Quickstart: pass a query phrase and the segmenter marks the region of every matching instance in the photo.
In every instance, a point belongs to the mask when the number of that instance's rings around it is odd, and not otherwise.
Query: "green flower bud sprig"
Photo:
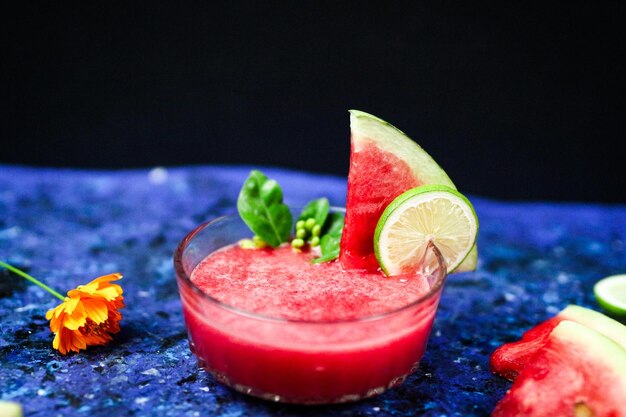
[[[290,240],[290,230],[293,224],[291,214],[287,206],[283,202],[283,193],[278,183],[257,170],[253,170],[241,189],[237,204],[240,216],[255,235],[250,239],[244,239],[239,242],[240,246],[245,249],[261,249],[268,246],[277,247]],[[312,248],[320,247],[321,257],[315,258],[314,263],[326,262],[337,258],[339,253],[339,247],[344,218],[343,213],[330,212],[330,205],[327,198],[319,198],[309,202],[303,209],[295,224],[295,235],[291,241],[292,248],[297,251],[303,250],[307,245]]]
[[[292,241],[291,244],[294,249],[301,249],[307,242],[312,247],[317,247],[320,243],[320,236],[322,229],[322,225],[318,224],[314,218],[310,217],[305,220],[297,220],[296,225],[295,237]]]

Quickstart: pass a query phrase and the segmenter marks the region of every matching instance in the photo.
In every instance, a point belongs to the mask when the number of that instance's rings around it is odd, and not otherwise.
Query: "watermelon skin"
[[[423,149],[397,128],[373,115],[357,110],[350,110],[351,148],[347,190],[345,223],[341,238],[339,259],[345,269],[359,269],[373,271],[380,269],[374,254],[373,238],[377,223],[386,206],[404,191],[425,184],[441,184],[456,189],[449,177]]]
[[[524,333],[522,338],[518,341],[505,344],[494,351],[490,358],[490,365],[492,372],[512,381],[516,378],[523,368],[533,361],[534,355],[543,348],[552,332],[558,324],[565,320],[573,321],[590,328],[608,337],[626,349],[626,327],[615,320],[593,310],[574,305],[569,305],[555,316],[543,322]]]
[[[563,417],[582,416],[605,417],[626,417],[626,350],[607,337],[579,323],[565,320],[557,325],[550,334],[544,346],[535,355],[532,361],[522,370],[505,396],[495,407],[491,417],[529,416],[536,417]]]

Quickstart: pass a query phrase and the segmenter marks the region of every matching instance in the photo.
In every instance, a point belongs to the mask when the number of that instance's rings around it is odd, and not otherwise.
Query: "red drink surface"
[[[439,298],[441,281],[436,293],[419,303],[414,302],[430,291],[429,279],[420,275],[388,278],[377,272],[344,271],[339,261],[312,265],[310,253],[295,253],[289,245],[278,249],[246,250],[234,245],[218,250],[200,262],[191,275],[192,284],[219,302],[209,299],[187,285],[179,286],[192,348],[201,363],[221,381],[240,391],[272,400],[299,403],[327,403],[349,401],[377,394],[401,382],[416,367],[424,352]]]
[[[426,278],[421,275],[386,277],[379,272],[344,270],[340,263],[335,261],[315,264],[310,261],[315,257],[309,252],[296,253],[288,244],[276,249],[248,250],[234,245],[218,251],[201,262],[194,270],[191,277],[192,282],[206,293],[228,305],[268,316],[295,320],[326,321],[352,319],[370,316],[394,310],[409,304],[428,293],[430,286]]]

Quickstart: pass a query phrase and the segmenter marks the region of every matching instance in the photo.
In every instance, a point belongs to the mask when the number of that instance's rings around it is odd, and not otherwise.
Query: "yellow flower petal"
[[[64,305],[63,312],[70,315],[74,313],[74,309],[75,310],[80,307],[80,298],[74,297],[68,297],[63,304]],[[56,315],[58,316],[60,313]]]
[[[99,298],[104,298],[109,301],[112,301],[123,293],[121,286],[114,284],[110,284],[109,281],[118,280],[122,278],[122,274],[111,274],[97,278],[88,284],[80,286],[75,289],[68,292],[69,297],[80,297],[89,296]]]
[[[121,279],[122,274],[110,274],[95,279],[88,284],[69,291],[67,297],[64,302],[46,313],[46,317],[50,322],[50,328],[55,334],[53,342],[53,348],[58,349],[61,354],[66,354],[71,351],[78,352],[88,346],[105,344],[112,340],[112,335],[120,331],[119,323],[122,317],[118,310],[124,306],[121,286],[109,282]]]
[[[102,323],[107,320],[108,316],[108,308],[107,303],[100,300],[86,299],[83,302],[83,306],[85,310],[87,317],[93,321],[98,324]]]

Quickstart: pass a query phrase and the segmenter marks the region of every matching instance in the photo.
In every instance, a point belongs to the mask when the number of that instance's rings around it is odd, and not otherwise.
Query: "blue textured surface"
[[[262,416],[486,416],[511,384],[489,373],[488,356],[499,344],[517,338],[522,331],[556,313],[570,302],[598,309],[592,294],[593,282],[606,275],[626,272],[626,207],[581,204],[511,203],[472,198],[482,224],[479,236],[480,262],[477,272],[452,275],[447,283],[426,354],[419,370],[401,386],[375,398],[342,406],[294,407],[248,398],[216,383],[211,376],[199,368],[189,351],[172,265],[172,252],[185,234],[198,224],[218,214],[233,211],[239,187],[247,175],[249,167],[203,167],[105,172],[37,169],[0,165],[0,258],[21,267],[62,292],[105,273],[122,272],[126,304],[121,331],[112,344],[65,357],[53,350],[45,314],[58,300],[5,271],[0,271],[0,399],[21,402],[27,416],[85,415]],[[264,171],[282,184],[288,204],[299,204],[324,194],[337,206],[345,202],[345,179],[269,168]]]

